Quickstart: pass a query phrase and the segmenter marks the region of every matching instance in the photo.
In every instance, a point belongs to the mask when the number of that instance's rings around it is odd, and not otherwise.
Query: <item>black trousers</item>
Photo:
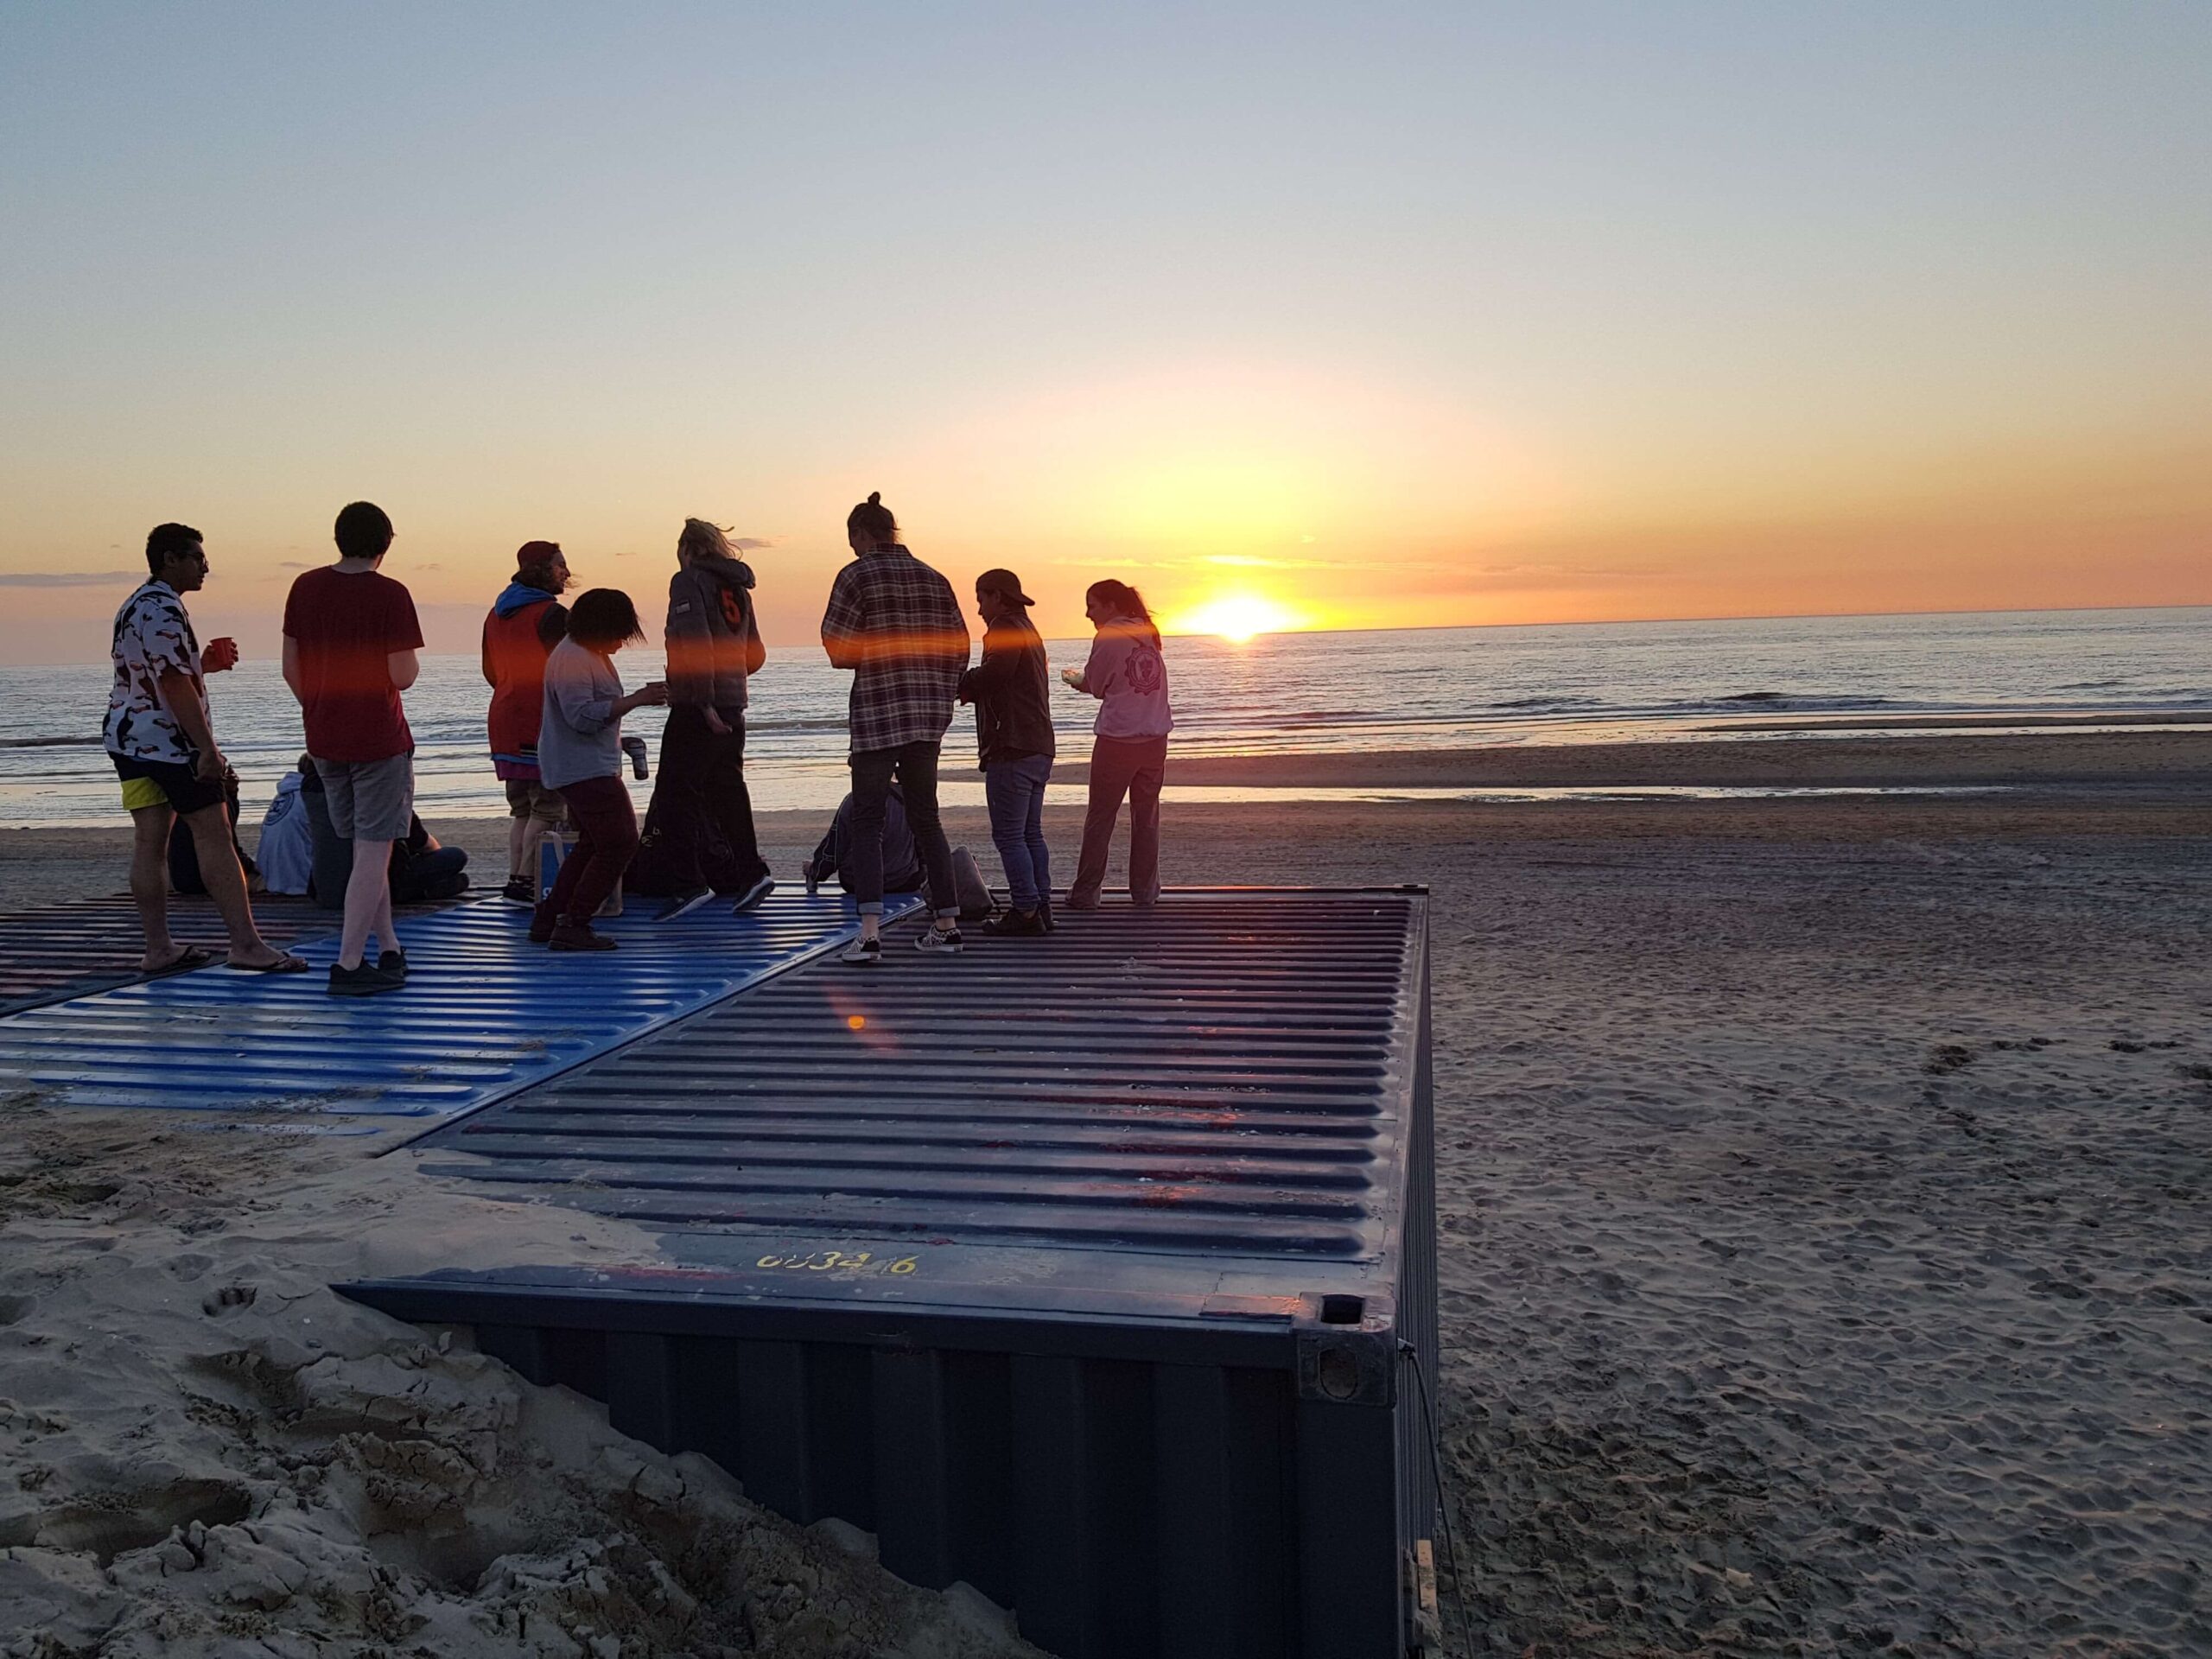
[[[849,758],[852,787],[849,846],[843,852],[842,872],[861,912],[880,912],[884,891],[883,833],[890,785],[895,774],[900,784],[908,824],[927,877],[931,906],[938,917],[957,917],[959,908],[949,844],[942,827],[937,796],[939,743],[920,741],[893,748],[856,752]]]
[[[671,709],[662,741],[656,804],[666,803],[669,868],[680,890],[692,891],[709,886],[702,861],[708,825],[714,825],[728,846],[747,886],[767,870],[759,849],[749,794],[743,771],[745,731],[742,709],[717,710],[730,729],[726,734],[709,731],[702,708],[680,704]]]

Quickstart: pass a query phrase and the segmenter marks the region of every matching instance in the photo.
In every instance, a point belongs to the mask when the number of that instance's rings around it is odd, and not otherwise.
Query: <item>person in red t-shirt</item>
[[[304,573],[294,582],[285,608],[283,673],[303,709],[307,749],[323,783],[334,830],[353,842],[353,862],[346,893],[340,957],[329,972],[332,995],[365,995],[397,988],[405,982],[406,963],[392,921],[388,873],[391,842],[407,836],[413,813],[412,741],[399,695],[416,681],[423,638],[409,590],[377,569],[395,535],[389,518],[373,504],[356,501],[340,511],[334,530],[340,556],[335,564]],[[375,964],[363,961],[372,932],[381,948]]]

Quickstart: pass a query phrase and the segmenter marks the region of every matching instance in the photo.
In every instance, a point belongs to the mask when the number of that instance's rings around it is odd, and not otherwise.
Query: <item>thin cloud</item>
[[[1635,579],[1664,574],[1646,569],[1640,570],[1569,563],[1514,563],[1479,566],[1479,573],[1487,575],[1535,575],[1572,578]]]
[[[281,562],[279,568],[286,569],[302,569],[309,568],[306,562]]]
[[[0,573],[0,587],[51,588],[106,586],[127,581],[143,581],[144,570],[125,570],[96,572],[19,572]]]
[[[772,548],[778,544],[775,538],[759,538],[746,537],[734,537],[730,539],[730,545],[736,550],[754,550]]]

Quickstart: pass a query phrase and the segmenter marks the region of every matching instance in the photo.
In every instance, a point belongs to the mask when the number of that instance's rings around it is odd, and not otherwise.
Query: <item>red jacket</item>
[[[483,628],[481,654],[484,678],[493,689],[487,721],[490,746],[499,776],[504,779],[537,779],[537,747],[543,708],[544,665],[551,648],[565,633],[565,608],[549,597],[501,614],[497,608],[486,617]]]

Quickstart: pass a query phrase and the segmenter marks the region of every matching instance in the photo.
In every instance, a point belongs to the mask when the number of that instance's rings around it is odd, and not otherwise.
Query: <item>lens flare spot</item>
[[[847,1017],[846,1023],[849,1028],[856,1032],[864,1029],[867,1023],[865,1016],[854,1013]]]

